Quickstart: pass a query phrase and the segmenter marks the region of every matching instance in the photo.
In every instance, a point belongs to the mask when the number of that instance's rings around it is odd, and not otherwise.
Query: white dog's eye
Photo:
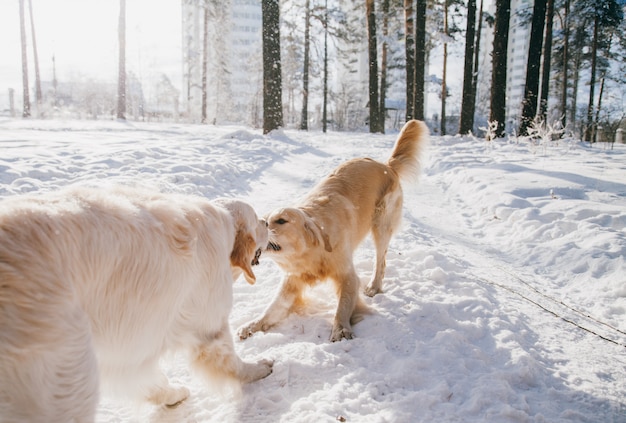
[[[282,225],[288,222],[285,219],[281,218],[280,218],[275,221],[276,224]]]

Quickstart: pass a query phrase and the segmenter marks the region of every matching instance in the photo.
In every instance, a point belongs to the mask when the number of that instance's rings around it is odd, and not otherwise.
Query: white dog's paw
[[[274,361],[272,360],[263,359],[257,362],[257,368],[259,377],[256,380],[264,378],[268,376],[273,372],[273,369]]]
[[[333,329],[331,333],[330,341],[332,342],[336,342],[345,339],[349,340],[354,338],[354,335],[351,329],[340,326],[335,326],[337,327],[333,327]]]
[[[190,393],[189,389],[185,387],[179,387],[169,386],[167,387],[160,387],[155,389],[150,395],[148,399],[150,402],[156,405],[164,405],[169,408],[174,408],[178,406],[183,402],[189,397]]]
[[[253,382],[266,377],[272,373],[274,361],[272,360],[263,359],[255,363],[244,363],[244,371],[242,377],[242,382],[247,383]]]

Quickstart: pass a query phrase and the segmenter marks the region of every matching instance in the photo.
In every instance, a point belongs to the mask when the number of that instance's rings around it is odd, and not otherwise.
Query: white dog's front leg
[[[207,335],[201,345],[194,351],[193,364],[209,378],[227,378],[234,379],[242,383],[249,383],[265,377],[272,373],[273,361],[267,360],[261,360],[255,363],[243,362],[235,352],[231,334],[227,325],[224,325],[221,331],[211,335]]]
[[[270,328],[286,318],[290,312],[296,300],[300,299],[303,283],[300,278],[293,275],[289,275],[284,278],[280,289],[273,301],[260,318],[252,321],[240,327],[237,332],[238,336],[242,340],[247,338],[257,331],[266,331]]]
[[[151,376],[153,380],[153,384],[147,388],[146,400],[156,405],[164,405],[171,408],[176,407],[188,398],[191,392],[184,386],[172,386],[166,377],[159,368],[157,359],[144,363],[144,373]]]

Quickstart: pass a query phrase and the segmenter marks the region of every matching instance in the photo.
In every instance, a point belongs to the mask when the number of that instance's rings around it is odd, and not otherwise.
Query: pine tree
[[[126,4],[125,0],[120,0],[120,8],[118,32],[119,52],[118,75],[118,87],[117,96],[118,100],[117,105],[117,118],[120,119],[125,120],[126,108],[126,77],[125,54],[125,42],[126,20],[125,14]]]
[[[532,124],[537,113],[537,104],[539,81],[542,46],[543,42],[543,35],[546,17],[546,0],[535,0],[533,12],[526,71],[526,79],[522,109],[522,113],[519,131],[519,135],[526,136],[529,128]]]
[[[541,82],[541,89],[538,114],[542,122],[546,122],[547,116],[549,90],[550,86],[550,77],[552,56],[553,32],[554,4],[554,0],[548,0],[546,14],[546,25],[544,41],[543,60]]]
[[[29,10],[31,27],[32,41],[33,55],[35,71],[35,94],[37,106],[37,113],[42,113],[41,106],[42,108],[42,95],[40,73],[39,67],[38,52],[36,40],[36,36],[32,4],[32,0],[29,0]]]
[[[563,36],[562,59],[560,63],[562,67],[562,79],[560,103],[561,123],[562,128],[566,128],[567,124],[567,98],[569,79],[569,49],[570,27],[570,0],[565,0],[564,2],[563,21]]]
[[[476,33],[475,45],[474,52],[474,61],[472,82],[471,89],[471,96],[469,102],[469,108],[468,115],[471,116],[472,124],[472,128],[474,120],[476,107],[476,99],[477,93],[478,79],[480,60],[480,49],[482,29],[483,17],[483,0],[481,0],[479,12],[478,17],[478,25]]]
[[[283,126],[282,95],[281,60],[280,43],[280,13],[279,0],[262,0],[263,40],[263,133],[266,134]]]
[[[414,115],[415,80],[415,36],[414,15],[413,0],[404,0],[405,22],[405,50],[406,92],[406,122],[412,119]]]
[[[388,40],[387,42],[389,23],[389,11],[390,7],[389,0],[383,0],[382,5],[383,25],[382,27],[383,39],[381,57],[380,88],[380,93],[378,113],[379,113],[379,121],[381,132],[384,133],[385,129],[386,107],[386,92],[388,81],[387,82],[388,62]]]
[[[322,127],[323,133],[326,133],[327,129],[328,120],[327,116],[328,100],[328,33],[329,15],[328,4],[327,0],[325,0],[324,11],[323,23],[324,35],[324,46],[323,69],[323,96]]]
[[[447,69],[448,49],[449,27],[449,23],[448,19],[449,15],[449,0],[444,0],[443,19],[443,34],[444,38],[443,45],[443,62],[442,71],[441,94],[441,106],[440,129],[441,135],[446,135],[446,125],[447,121],[446,110],[446,101],[448,93],[447,90]]]
[[[417,0],[415,10],[415,73],[414,82],[415,80],[413,111],[413,118],[424,121],[425,113],[424,107],[425,103],[425,70],[427,53],[426,46],[426,22],[427,18],[426,13],[427,0]]]
[[[26,118],[31,116],[29,92],[27,51],[24,6],[24,0],[19,0],[20,25],[21,41],[22,65],[23,98],[23,111],[22,116]]]
[[[618,3],[614,0],[601,0],[588,4],[582,5],[582,13],[593,18],[593,32],[591,54],[591,67],[589,97],[584,135],[584,141],[593,142],[597,124],[594,120],[594,104],[598,53],[603,45],[607,43],[611,36],[612,30],[618,27],[623,18],[623,12]]]
[[[492,75],[490,109],[490,116],[489,121],[497,123],[494,133],[494,137],[503,137],[505,133],[506,123],[506,100],[507,52],[510,17],[510,0],[496,0],[496,12],[494,30],[494,38],[492,56]]]
[[[309,71],[310,49],[310,31],[311,19],[310,0],[306,0],[305,5],[304,43],[304,51],[303,74],[302,109],[300,128],[302,130],[308,130],[308,108],[309,86]]]
[[[473,84],[475,71],[474,66],[474,42],[475,32],[476,10],[476,0],[468,0],[467,13],[467,23],[465,41],[464,71],[463,76],[463,88],[461,112],[459,130],[459,134],[467,134],[472,131],[474,118],[474,109],[473,104],[475,100]]]
[[[368,86],[369,100],[369,120],[370,132],[375,133],[380,133],[385,132],[380,123],[379,102],[378,73],[377,40],[376,27],[375,0],[366,0],[366,10],[368,41],[368,56],[369,82]]]
[[[202,42],[202,64],[201,87],[202,94],[201,105],[201,123],[207,124],[207,98],[208,94],[207,89],[207,82],[209,47],[209,6],[205,0],[203,7],[202,24],[203,31]]]

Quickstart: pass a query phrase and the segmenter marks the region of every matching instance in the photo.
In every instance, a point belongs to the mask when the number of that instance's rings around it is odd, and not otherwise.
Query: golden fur
[[[100,379],[112,383],[126,395],[135,395],[156,404],[177,405],[189,396],[187,388],[171,386],[159,368],[159,360],[167,351],[186,350],[194,368],[209,377],[229,378],[244,383],[260,379],[271,373],[272,363],[265,360],[255,363],[242,362],[234,351],[228,319],[231,310],[233,281],[243,272],[247,281],[254,284],[255,278],[251,268],[257,249],[268,244],[267,222],[258,219],[251,206],[236,200],[209,201],[199,197],[165,194],[130,188],[97,189],[76,187],[53,193],[11,197],[0,201],[0,421],[5,422],[93,422],[98,399]]]
[[[275,299],[262,316],[239,329],[238,334],[242,340],[259,330],[264,331],[283,320],[295,306],[300,303],[303,288],[329,278],[334,282],[338,298],[338,305],[330,339],[334,341],[353,338],[352,325],[358,321],[366,309],[359,296],[360,282],[355,270],[352,257],[355,250],[370,231],[376,247],[376,258],[373,277],[365,289],[367,295],[372,296],[382,291],[382,281],[385,269],[385,257],[391,237],[401,222],[403,197],[400,180],[406,180],[419,173],[421,152],[428,140],[428,129],[423,122],[413,120],[406,123],[397,140],[392,154],[386,164],[366,158],[353,159],[341,165],[331,174],[319,183],[303,200],[293,207],[276,210],[267,217],[270,230],[270,241],[267,252],[285,273],[281,287]]]

